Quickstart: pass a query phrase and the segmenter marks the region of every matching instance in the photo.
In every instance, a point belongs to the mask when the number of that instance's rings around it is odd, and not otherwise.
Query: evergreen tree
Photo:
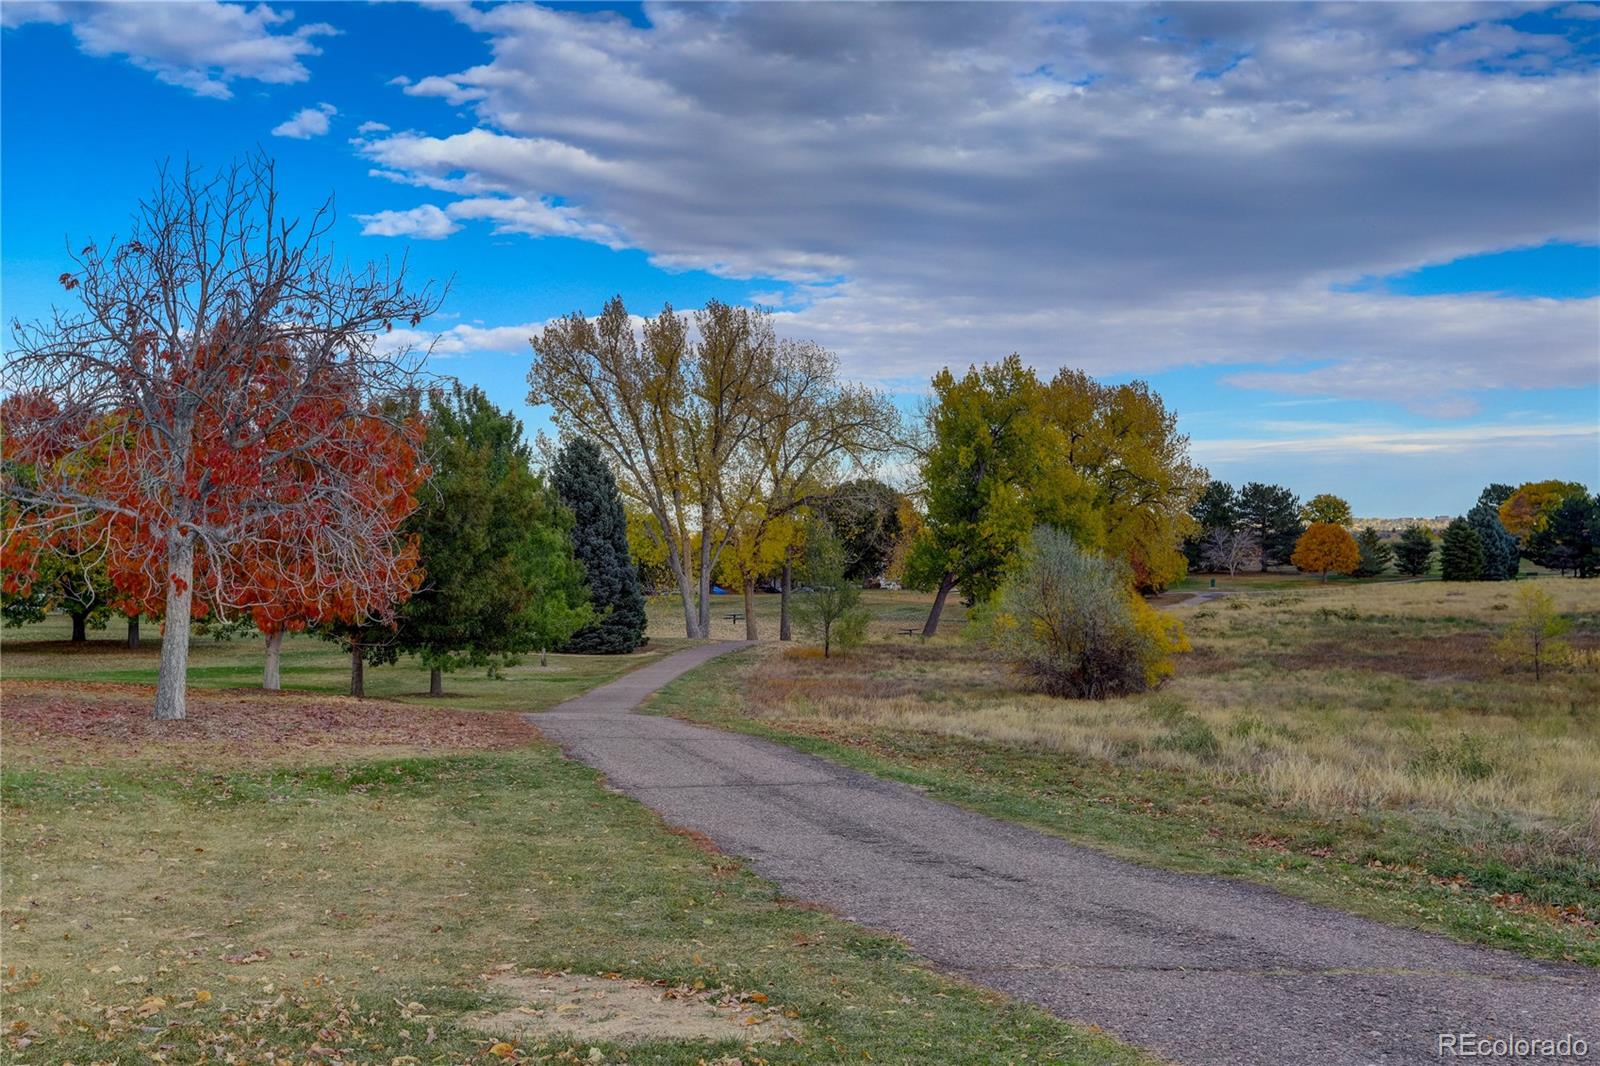
[[[1478,534],[1484,552],[1483,580],[1515,580],[1519,567],[1519,554],[1517,540],[1503,526],[1499,511],[1500,504],[1515,491],[1504,485],[1490,485],[1480,495],[1478,502],[1467,514],[1467,521]]]
[[[1216,533],[1230,534],[1237,531],[1240,521],[1238,496],[1230,484],[1220,481],[1210,481],[1190,511],[1190,515],[1198,528],[1195,534],[1185,539],[1183,549],[1191,569],[1201,569],[1205,564],[1206,547],[1210,542],[1223,539],[1215,537]]]
[[[1296,544],[1305,530],[1300,519],[1299,500],[1288,488],[1251,481],[1243,487],[1238,494],[1238,512],[1242,526],[1254,536],[1261,549],[1261,570],[1265,571],[1271,566],[1287,563]]]
[[[1600,572],[1600,496],[1592,497],[1583,492],[1566,496],[1549,512],[1543,527],[1529,537],[1528,553],[1538,564],[1582,577],[1591,577]]]
[[[1355,572],[1357,577],[1370,577],[1380,575],[1386,571],[1394,557],[1394,549],[1384,541],[1376,529],[1368,525],[1357,535],[1356,540],[1360,556],[1360,562]]]
[[[1423,576],[1431,570],[1435,546],[1434,537],[1427,529],[1419,525],[1413,525],[1404,530],[1395,548],[1395,566],[1401,573],[1411,576]]]
[[[629,653],[646,642],[646,613],[637,570],[629,551],[626,514],[613,474],[598,444],[579,436],[568,441],[559,452],[551,470],[551,483],[575,519],[572,534],[573,554],[583,567],[597,619],[572,635],[563,650],[581,653]]]
[[[1440,561],[1442,579],[1446,581],[1473,581],[1482,579],[1485,557],[1481,538],[1472,525],[1463,518],[1458,517],[1447,526],[1441,541]]]
[[[577,627],[591,620],[579,567],[571,566],[570,522],[557,495],[532,471],[520,420],[495,408],[480,389],[455,387],[452,393],[432,399],[426,446],[434,475],[407,527],[419,537],[426,582],[406,604],[390,648],[419,656],[431,669],[430,695],[442,695],[442,673],[462,667],[514,662],[519,655],[564,642]]]

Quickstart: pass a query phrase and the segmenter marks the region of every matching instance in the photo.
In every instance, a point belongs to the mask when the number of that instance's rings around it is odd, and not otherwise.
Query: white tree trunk
[[[156,719],[167,720],[183,719],[186,715],[186,681],[193,593],[194,545],[192,538],[173,533],[169,541],[166,604],[154,713]]]
[[[281,629],[266,635],[266,652],[263,679],[263,688],[272,691],[281,690],[281,655],[284,633]]]

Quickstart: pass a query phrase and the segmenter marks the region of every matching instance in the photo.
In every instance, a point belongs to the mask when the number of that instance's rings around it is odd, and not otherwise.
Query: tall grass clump
[[[1171,655],[1190,648],[1180,622],[1151,608],[1134,591],[1130,576],[1121,566],[1079,546],[1067,532],[1041,525],[1033,533],[1015,570],[1002,587],[982,627],[983,640],[1038,689],[1056,697],[1101,699],[1143,691],[1157,684],[1172,672]]]

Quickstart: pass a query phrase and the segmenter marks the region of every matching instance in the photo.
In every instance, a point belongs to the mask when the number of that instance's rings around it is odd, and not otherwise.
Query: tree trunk
[[[702,526],[698,588],[698,624],[701,636],[710,637],[711,595],[712,582],[709,511],[702,508]]]
[[[754,603],[754,590],[755,580],[753,576],[745,576],[743,584],[743,598],[745,618],[745,639],[751,641],[759,640]]]
[[[76,642],[85,642],[87,639],[86,626],[88,614],[71,614],[72,628],[71,641]]]
[[[790,595],[792,584],[792,558],[786,551],[780,589],[780,608],[779,637],[780,641],[792,641],[791,623],[789,610],[790,604]]]
[[[952,590],[956,582],[955,575],[947,573],[941,580],[934,602],[922,633],[923,638],[929,638],[936,634],[942,613],[948,593]]]
[[[140,628],[140,616],[136,614],[128,617],[127,622],[127,648],[132,649],[137,649],[141,647]]]
[[[281,653],[284,636],[282,629],[266,635],[266,651],[263,678],[263,689],[271,691],[281,690]]]
[[[442,668],[433,666],[430,670],[429,697],[441,697],[444,695],[442,685]]]
[[[706,635],[699,629],[697,611],[694,599],[694,587],[684,562],[673,553],[669,551],[669,565],[678,584],[683,607],[686,631],[686,638],[695,639]]]
[[[173,533],[169,539],[168,554],[168,576],[165,600],[165,614],[154,711],[154,718],[162,720],[183,719],[186,715],[186,687],[193,591],[194,545],[192,539]]]
[[[350,695],[354,697],[364,697],[364,650],[359,640],[352,637],[351,644],[351,668]]]

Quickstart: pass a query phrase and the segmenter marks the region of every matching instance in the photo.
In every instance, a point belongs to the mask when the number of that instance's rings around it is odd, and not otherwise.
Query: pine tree
[[[1289,489],[1281,486],[1252,482],[1243,486],[1238,495],[1238,514],[1242,527],[1252,533],[1261,549],[1260,569],[1264,572],[1271,566],[1288,562],[1294,547],[1305,530],[1300,519],[1299,500]]]
[[[1507,486],[1491,485],[1484,490],[1477,503],[1467,514],[1467,521],[1479,535],[1484,554],[1483,580],[1514,580],[1519,570],[1519,553],[1517,540],[1503,527],[1499,506],[1511,494]]]
[[[571,564],[570,522],[558,497],[532,470],[520,420],[494,406],[480,389],[462,390],[458,384],[452,393],[432,400],[427,440],[433,478],[407,528],[418,537],[427,581],[404,607],[392,645],[396,651],[418,655],[431,670],[430,695],[442,695],[442,674],[461,667],[513,663],[520,655],[563,643],[577,627],[591,620],[579,569]],[[552,564],[552,554],[565,557],[564,563]]]
[[[646,615],[637,569],[629,553],[626,516],[613,474],[597,443],[578,436],[564,444],[551,469],[552,484],[575,519],[572,537],[574,554],[584,567],[597,620],[574,634],[562,650],[580,653],[628,653],[645,643]]]
[[[1380,575],[1386,571],[1394,557],[1394,549],[1383,540],[1375,528],[1367,526],[1355,537],[1360,555],[1360,563],[1355,573],[1357,577],[1370,577]],[[1431,542],[1429,548],[1431,553]]]
[[[1396,567],[1401,573],[1411,576],[1422,576],[1430,571],[1436,546],[1434,538],[1427,529],[1419,525],[1413,525],[1404,530],[1395,548]]]
[[[1442,537],[1440,558],[1442,579],[1446,581],[1469,581],[1482,580],[1485,558],[1482,541],[1477,531],[1463,518],[1458,517],[1449,524]]]

